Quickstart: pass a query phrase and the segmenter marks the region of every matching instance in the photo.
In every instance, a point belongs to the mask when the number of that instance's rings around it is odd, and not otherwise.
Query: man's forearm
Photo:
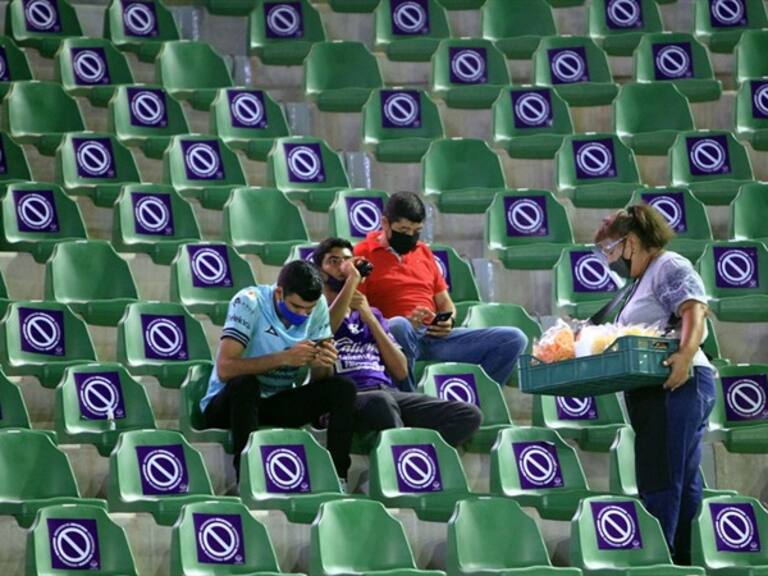
[[[371,316],[366,322],[370,329],[380,353],[385,367],[390,374],[397,380],[402,380],[406,378],[408,374],[407,361],[406,357],[396,344],[392,341],[375,316]]]
[[[227,381],[239,376],[250,375],[260,375],[268,373],[286,365],[284,352],[279,352],[252,358],[217,358],[217,370],[219,378],[223,381]]]
[[[359,283],[350,278],[345,283],[343,287],[329,307],[329,314],[331,330],[334,335],[343,322],[349,309],[351,301]]]

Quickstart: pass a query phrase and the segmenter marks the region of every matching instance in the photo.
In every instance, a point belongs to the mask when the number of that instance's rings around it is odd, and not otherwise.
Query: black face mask
[[[393,230],[391,230],[391,235],[388,241],[391,248],[400,255],[404,255],[414,250],[419,239],[419,231],[412,235],[407,234]]]
[[[629,279],[631,276],[631,259],[622,257],[617,260],[609,264],[609,269],[615,273],[622,278]]]
[[[331,290],[337,293],[341,291],[346,283],[346,279],[340,280],[330,275],[328,275],[326,282]]]

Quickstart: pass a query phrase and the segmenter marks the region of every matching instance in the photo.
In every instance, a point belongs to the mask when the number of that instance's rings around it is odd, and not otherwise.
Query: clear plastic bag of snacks
[[[533,344],[533,355],[539,360],[546,363],[558,362],[564,360],[575,358],[575,337],[573,329],[565,322],[559,318],[556,324],[544,332],[539,340]]]

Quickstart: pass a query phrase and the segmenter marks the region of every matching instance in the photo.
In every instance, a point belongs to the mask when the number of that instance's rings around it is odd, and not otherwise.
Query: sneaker
[[[341,492],[344,494],[349,494],[348,482],[347,479],[342,478],[338,478],[341,486]]]

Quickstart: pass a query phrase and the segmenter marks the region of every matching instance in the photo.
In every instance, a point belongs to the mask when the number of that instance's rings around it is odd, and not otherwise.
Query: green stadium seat
[[[695,198],[688,188],[679,188],[657,187],[635,192],[629,204],[646,203],[652,206],[665,218],[671,229],[675,232],[675,236],[667,246],[671,250],[679,253],[695,264],[707,245],[713,238],[708,214],[702,202]]]
[[[246,178],[241,162],[236,153],[218,138],[199,134],[174,136],[163,157],[163,177],[164,183],[172,185],[184,198],[196,198],[204,208],[217,210],[222,209],[233,189],[247,184]]]
[[[463,323],[467,311],[470,307],[481,303],[478,287],[469,261],[458,254],[454,248],[446,244],[431,244],[430,248],[439,270],[448,285],[449,293],[456,308],[455,322],[459,325]]]
[[[427,93],[421,90],[408,90],[407,89],[374,89],[363,109],[363,143],[379,162],[406,163],[419,163],[432,141],[443,138],[444,128],[437,106]]]
[[[482,8],[482,36],[493,43],[509,59],[529,60],[532,56],[539,44],[541,37],[558,35],[551,7],[543,0],[486,0]]]
[[[34,145],[41,154],[51,157],[61,142],[63,135],[68,132],[79,132],[85,130],[85,124],[76,100],[65,92],[60,83],[33,81],[15,81],[2,104],[3,110],[2,126],[20,144]]]
[[[694,195],[705,204],[723,205],[732,202],[742,184],[751,183],[754,179],[750,159],[746,149],[734,136],[731,132],[702,130],[689,132],[681,132],[670,149],[668,157],[669,181],[672,186],[688,187]]]
[[[44,58],[52,58],[59,47],[62,40],[68,37],[78,37],[84,35],[75,9],[69,0],[12,0],[6,4],[5,13],[5,35],[11,37],[19,46],[37,49]]]
[[[401,522],[395,518],[378,502],[346,499],[323,504],[311,528],[310,539],[310,566],[309,573],[318,576],[329,576],[342,573],[351,576],[445,576],[445,572],[418,569]]]
[[[138,576],[134,558],[124,528],[109,517],[103,508],[87,504],[72,503],[46,507],[39,511],[27,535],[26,564],[29,574],[46,575],[76,575],[84,572],[96,576]]]
[[[739,364],[719,367],[719,377],[716,389],[716,403],[709,421],[709,431],[707,439],[722,442],[728,451],[734,453],[768,453],[768,403],[766,399],[768,392],[768,364]]]
[[[9,184],[1,201],[0,210],[2,214],[0,221],[0,251],[31,253],[36,262],[42,264],[48,259],[57,243],[64,240],[87,239],[87,234],[78,204],[66,195],[60,187],[54,184],[29,182]]]
[[[214,576],[228,574],[248,574],[254,576],[277,576],[281,573],[269,535],[263,524],[254,518],[241,503],[213,503],[201,502],[183,506],[177,525],[173,527],[170,552],[171,562],[171,574],[188,574],[198,576]]]
[[[722,92],[721,82],[715,79],[709,54],[706,48],[689,33],[677,33],[663,32],[644,35],[634,53],[634,80],[641,83],[658,82],[665,82],[673,84],[691,102],[719,100]]]
[[[117,359],[134,376],[153,376],[164,388],[179,388],[186,377],[189,369],[197,365],[211,361],[211,354],[202,325],[178,303],[142,302],[129,305],[118,325],[117,334]]]
[[[329,453],[307,431],[292,429],[264,429],[252,433],[243,454],[240,482],[240,496],[249,508],[260,510],[279,510],[285,514],[289,522],[310,524],[316,517],[321,504],[328,501],[349,498],[342,490]]]
[[[477,10],[481,8],[486,0],[437,0],[446,10]]]
[[[603,259],[594,254],[590,245],[574,245],[573,247],[564,249],[553,270],[553,310],[558,310],[560,314],[564,314],[577,319],[587,319],[610,301],[619,286],[616,279],[605,264]]]
[[[155,62],[155,79],[158,84],[163,86],[170,94],[178,99],[186,101],[196,110],[207,111],[214,100],[219,89],[231,87],[233,83],[229,68],[223,58],[207,43],[186,40],[164,42]]]
[[[14,181],[26,181],[33,180],[27,159],[23,148],[18,144],[6,133],[0,131],[0,192],[3,192],[8,184]]]
[[[316,2],[327,2],[332,11],[339,13],[349,13],[360,14],[373,12],[378,4],[380,0],[312,0]]]
[[[500,159],[484,140],[465,138],[451,138],[433,141],[422,160],[422,189],[428,200],[433,201],[440,212],[451,213],[482,213],[489,207],[496,193],[506,190],[506,182]]]
[[[319,242],[307,242],[309,243],[300,244],[293,246],[285,262],[286,263],[297,260],[301,260],[312,261],[312,256],[316,247],[318,246]]]
[[[659,9],[655,0],[638,0],[634,2],[619,4],[610,0],[593,0],[590,4],[588,10],[588,34],[609,56],[631,56],[638,44],[643,34],[663,31],[663,25]]]
[[[164,526],[170,526],[176,521],[184,504],[209,501],[216,503],[240,502],[238,498],[214,495],[211,486],[209,476],[200,452],[186,441],[180,432],[168,430],[135,430],[122,433],[109,459],[109,473],[107,496],[110,512],[150,513],[157,523]]]
[[[525,353],[530,353],[533,341],[541,336],[542,330],[538,322],[532,318],[522,306],[510,303],[486,303],[473,305],[469,309],[462,327],[478,329],[505,326],[515,326],[525,333],[529,340]],[[516,374],[513,374],[512,381],[516,380]]]
[[[232,440],[230,430],[207,428],[200,407],[200,401],[206,394],[211,373],[213,369],[213,362],[195,364],[190,368],[184,381],[181,386],[181,394],[179,404],[179,429],[190,443],[216,443],[221,444],[227,453],[232,453]]]
[[[695,0],[694,7],[694,27],[696,38],[708,45],[710,52],[723,53],[731,53],[739,41],[743,32],[750,29],[762,29],[768,27],[768,18],[763,0],[739,0],[735,2],[725,2],[714,0]]]
[[[692,564],[704,568],[708,574],[715,576],[762,576],[768,572],[768,552],[765,548],[765,543],[768,538],[768,513],[764,505],[756,498],[737,496],[724,496],[705,500],[692,524],[691,558]]]
[[[10,381],[6,375],[0,369],[0,429],[15,428],[30,429],[30,423],[28,411],[19,386]]]
[[[434,95],[442,99],[449,108],[466,109],[479,109],[490,108],[499,95],[500,91],[511,84],[505,58],[501,51],[489,40],[479,39],[446,39],[441,41],[432,58],[432,71],[431,90]]]
[[[304,87],[306,97],[317,105],[319,110],[327,112],[356,112],[360,111],[374,89],[381,88],[383,83],[377,60],[364,44],[350,41],[316,42],[304,61]]]
[[[613,81],[606,54],[591,38],[580,36],[549,36],[542,39],[533,57],[533,80],[536,85],[552,87],[570,106],[602,106],[610,104],[616,96],[619,88]]]
[[[660,576],[704,576],[703,569],[687,566],[673,566],[659,522],[646,511],[639,500],[622,496],[585,497],[571,523],[570,564],[583,570],[584,576],[631,576],[651,573]]]
[[[203,0],[202,4],[204,4],[208,12],[215,15],[234,16],[247,16],[254,8],[259,0]]]
[[[748,141],[754,150],[764,152],[768,151],[768,80],[745,80],[738,89],[735,107],[735,132],[740,139]]]
[[[359,189],[338,190],[334,201],[329,210],[329,217],[328,232],[330,236],[345,238],[354,244],[366,238],[368,233],[380,230],[383,208],[388,198],[388,194],[381,190]]]
[[[768,60],[764,59],[764,55],[768,49],[768,30],[750,30],[744,32],[735,50],[735,61],[733,67],[736,84],[738,85],[749,79],[755,79],[768,77]]]
[[[578,398],[574,397],[534,395],[532,425],[555,430],[564,439],[576,441],[582,451],[597,452],[607,452],[615,439],[617,432],[627,424],[618,396],[613,393],[598,396]]]
[[[126,146],[139,147],[147,158],[161,159],[173,136],[188,133],[189,127],[181,104],[161,87],[140,85],[118,87],[108,105],[108,131],[115,134],[120,142]]]
[[[192,206],[170,186],[150,184],[129,184],[124,187],[113,209],[112,245],[120,253],[144,253],[150,256],[154,263],[160,265],[169,265],[181,244],[201,241],[201,235],[198,222]]]
[[[560,8],[567,8],[575,6],[580,6],[584,4],[585,0],[546,0],[552,7],[557,9]],[[677,1],[673,0],[671,1]]]
[[[180,246],[171,266],[170,291],[170,301],[182,303],[190,313],[207,315],[215,325],[223,325],[230,300],[241,289],[256,283],[250,264],[232,247],[224,243],[203,242]]]
[[[570,111],[566,103],[553,89],[527,85],[502,91],[493,106],[492,126],[494,146],[504,148],[510,157],[530,159],[552,159],[560,147],[564,136],[574,132]]]
[[[464,449],[469,452],[488,453],[495,442],[500,431],[513,425],[500,385],[489,377],[480,365],[448,362],[428,365],[418,385],[419,392],[444,400],[459,401],[473,404],[481,410],[483,415],[482,425],[464,445]]]
[[[120,50],[133,53],[143,62],[153,62],[164,42],[179,40],[180,34],[174,16],[161,0],[139,1],[130,1],[112,0],[105,12],[103,21],[104,37],[109,39]]]
[[[63,504],[93,505],[106,509],[106,504],[103,500],[81,498],[73,472],[66,454],[58,448],[44,431],[17,429],[0,430],[0,504],[0,515],[13,515],[21,528],[29,528],[32,524],[38,509]]]
[[[319,13],[308,0],[300,0],[289,3],[266,0],[256,0],[248,18],[249,55],[258,57],[264,65],[289,66],[300,66],[315,42],[325,42],[326,36],[322,20]]]
[[[503,264],[508,269],[540,270],[552,268],[560,257],[562,249],[573,244],[573,232],[564,207],[549,191],[522,189],[497,194],[486,213],[485,238],[487,247]]]
[[[444,441],[437,431],[417,428],[396,428],[382,431],[370,456],[369,472],[370,476],[369,495],[392,508],[409,508],[414,510],[420,520],[444,523],[452,515],[456,502],[471,496],[458,452]]]
[[[731,364],[729,360],[721,357],[720,347],[716,331],[711,317],[707,317],[706,322],[707,336],[701,347],[707,357],[716,367],[728,365]]]
[[[0,80],[0,98],[4,98],[9,89],[17,82],[32,80],[32,74],[27,57],[24,51],[18,47],[14,41],[9,37],[5,36],[0,36]]]
[[[640,180],[638,168],[634,153],[615,134],[605,133],[587,133],[566,136],[555,157],[557,167],[556,184],[558,193],[570,199],[574,206],[581,208],[617,208],[625,205],[635,191],[643,186]]]
[[[285,193],[291,200],[303,202],[309,211],[327,212],[339,190],[349,188],[349,181],[340,154],[332,150],[325,141],[314,137],[294,136],[296,137],[277,138],[267,160],[267,185],[276,187]]]
[[[375,11],[374,21],[375,49],[385,53],[389,61],[402,62],[428,62],[441,40],[452,36],[446,11],[437,0],[427,0],[422,3],[411,3],[400,0],[381,0]]]
[[[69,305],[72,310],[80,315],[90,324],[109,326],[116,326],[127,305],[138,300],[138,293],[132,273],[126,261],[119,256],[109,242],[101,240],[75,240],[57,243],[45,267],[44,293],[46,300],[54,301]]]
[[[92,341],[84,322],[72,313],[68,307],[60,303],[36,301],[17,301],[10,304],[7,312],[0,323],[0,361],[6,374],[10,376],[31,376],[37,378],[42,386],[53,389],[60,381],[66,367],[97,361]]]
[[[653,82],[644,84],[636,83],[623,84],[613,104],[615,131],[623,143],[633,150],[636,155],[665,156],[680,131],[689,131],[695,128],[692,112],[688,101],[672,83]]]
[[[61,185],[69,195],[89,197],[96,206],[111,208],[125,183],[141,183],[139,171],[132,154],[113,134],[94,132],[76,132],[65,134],[55,156],[55,181]]]
[[[243,150],[249,159],[264,162],[276,138],[285,137],[291,135],[285,116],[279,104],[266,92],[245,87],[220,89],[213,103],[210,115],[210,133],[217,135],[227,145],[234,150]]]
[[[57,435],[60,444],[90,444],[95,446],[101,456],[108,457],[122,431],[155,428],[154,414],[145,388],[130,376],[124,367],[117,363],[102,363],[77,365],[66,369],[61,382],[56,389],[54,416]]]
[[[233,190],[224,208],[222,235],[224,240],[243,254],[256,254],[264,264],[270,266],[282,266],[294,245],[309,242],[309,234],[302,215],[298,207],[288,200],[285,194],[278,189],[272,188],[238,187]]]
[[[575,450],[565,442],[556,431],[544,428],[526,427],[513,427],[500,431],[498,439],[491,452],[490,489],[491,494],[513,498],[522,506],[533,506],[543,519],[566,521],[573,516],[581,499],[600,493],[590,490]]]
[[[742,186],[730,206],[731,215],[730,220],[730,237],[735,240],[758,240],[764,243],[768,243],[768,230],[765,225],[768,220],[768,183],[753,183]]]

